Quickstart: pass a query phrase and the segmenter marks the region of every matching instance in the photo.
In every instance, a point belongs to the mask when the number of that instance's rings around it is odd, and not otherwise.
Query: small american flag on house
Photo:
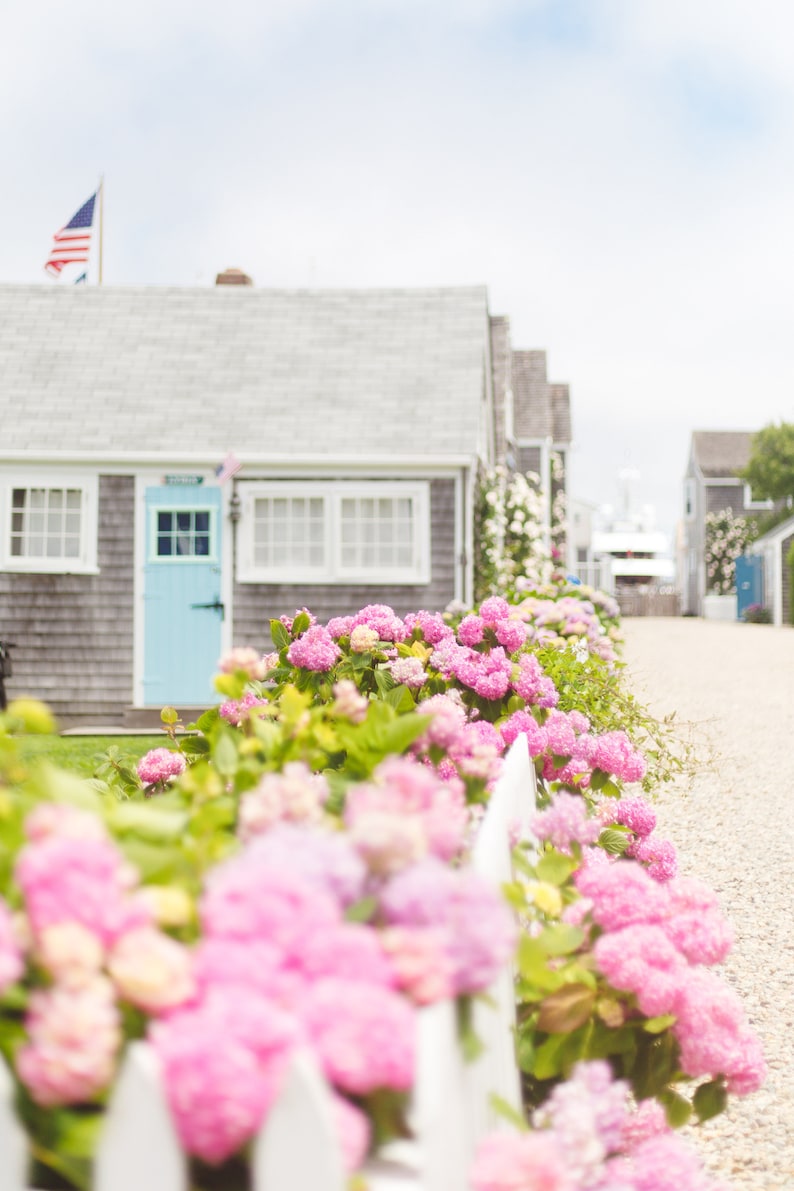
[[[97,193],[93,194],[75,214],[69,222],[55,234],[49,257],[44,267],[49,274],[58,277],[65,266],[72,263],[86,263],[88,259]]]
[[[219,484],[223,484],[233,477],[241,468],[242,464],[231,451],[228,452],[223,461],[216,469],[216,476]]]

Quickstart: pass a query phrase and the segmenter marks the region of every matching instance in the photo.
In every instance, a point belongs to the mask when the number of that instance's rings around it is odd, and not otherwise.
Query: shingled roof
[[[208,288],[137,288],[0,285],[0,454],[17,452],[123,454],[205,452],[210,459],[229,449],[241,454],[293,455],[472,455],[482,446],[489,325],[485,287],[383,290],[278,290],[231,286]]]
[[[514,421],[514,431],[518,439],[530,439],[534,440],[550,438],[558,445],[570,443],[572,435],[571,424],[569,384],[549,383],[547,376],[547,359],[545,350],[515,350],[512,356],[512,378]]]
[[[722,478],[736,476],[749,462],[752,441],[754,434],[750,431],[695,431],[692,435],[692,449],[693,457],[705,478]]]

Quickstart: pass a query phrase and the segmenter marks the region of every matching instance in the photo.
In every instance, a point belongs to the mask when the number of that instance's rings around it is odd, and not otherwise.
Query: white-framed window
[[[0,474],[0,559],[3,569],[45,573],[95,573],[97,568],[97,517],[98,477],[42,471],[19,472],[9,475]]]
[[[774,502],[767,499],[754,499],[751,487],[749,483],[745,483],[743,501],[745,510],[771,510],[774,506]]]
[[[241,515],[238,530],[238,579],[242,582],[286,583],[424,584],[430,581],[430,516],[429,483],[412,481],[248,481],[240,483]]]
[[[695,480],[689,476],[684,483],[684,512],[686,520],[692,520],[695,515],[695,497],[696,493],[695,486]]]

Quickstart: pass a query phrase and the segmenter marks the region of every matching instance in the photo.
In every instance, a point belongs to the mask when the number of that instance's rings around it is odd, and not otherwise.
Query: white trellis
[[[417,1076],[410,1110],[411,1140],[392,1143],[364,1168],[372,1191],[466,1191],[470,1158],[483,1135],[502,1122],[491,1104],[495,1095],[520,1112],[520,1082],[514,1054],[515,1001],[512,970],[508,965],[489,990],[487,998],[475,1000],[473,1026],[484,1047],[475,1062],[465,1063],[459,1046],[454,1003],[446,1000],[418,1012]],[[131,1044],[109,1104],[95,1165],[94,1191],[188,1191],[188,1167],[169,1114],[155,1054],[144,1042]],[[295,1054],[281,1092],[252,1147],[252,1186],[255,1191],[344,1191],[346,1182],[328,1087],[308,1050]],[[535,802],[535,776],[524,736],[518,738],[506,756],[504,770],[489,802],[472,856],[472,866],[497,887],[511,879],[510,836],[515,827],[526,833]],[[13,1113],[13,1086],[8,1072],[0,1062],[0,1191],[26,1191],[27,1155],[26,1139]]]

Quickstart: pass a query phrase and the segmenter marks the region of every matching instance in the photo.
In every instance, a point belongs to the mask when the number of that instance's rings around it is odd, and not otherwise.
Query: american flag
[[[88,259],[95,205],[98,194],[94,193],[83,205],[66,225],[55,234],[49,257],[44,267],[46,271],[55,277],[59,276],[65,265],[72,263],[86,263]]]
[[[227,454],[223,461],[216,469],[216,476],[219,484],[223,484],[234,476],[240,469],[242,465],[235,455],[230,450]]]

